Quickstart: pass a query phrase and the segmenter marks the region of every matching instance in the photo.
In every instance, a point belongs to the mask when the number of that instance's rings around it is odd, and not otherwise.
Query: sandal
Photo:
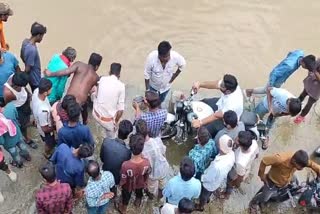
[[[37,149],[38,147],[38,145],[32,140],[28,141],[30,142],[24,142],[31,147],[33,149]]]
[[[265,136],[265,138],[263,139],[261,139],[262,144],[261,148],[264,150],[268,149],[269,145],[269,136]]]

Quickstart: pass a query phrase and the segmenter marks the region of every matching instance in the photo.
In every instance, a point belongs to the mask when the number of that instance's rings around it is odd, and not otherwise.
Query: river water
[[[52,55],[60,52],[68,46],[76,47],[78,54],[78,60],[87,61],[91,52],[98,52],[104,57],[99,73],[106,75],[111,62],[120,62],[123,66],[121,79],[127,84],[127,109],[125,115],[128,119],[133,117],[130,102],[135,95],[142,93],[144,88],[143,67],[147,54],[156,48],[160,41],[167,40],[171,42],[174,49],[183,55],[187,61],[187,67],[174,83],[173,88],[187,91],[195,80],[216,80],[226,73],[231,73],[237,76],[242,88],[264,85],[271,69],[291,50],[302,48],[307,53],[318,55],[317,43],[320,36],[317,17],[320,6],[320,1],[274,0],[244,0],[240,1],[228,0],[219,1],[213,0],[177,0],[173,1],[165,0],[160,1],[148,0],[81,0],[55,1],[33,0],[24,1],[18,0],[8,0],[15,13],[5,25],[5,33],[12,52],[18,56],[22,40],[29,36],[31,23],[37,21],[47,26],[48,31],[39,47],[43,67],[45,66]],[[36,151],[32,151],[33,161],[23,169],[15,169],[18,173],[18,183],[12,184],[1,172],[0,179],[0,187],[7,201],[0,205],[0,213],[34,213],[34,192],[42,182],[37,167],[44,162],[40,148]],[[280,119],[273,134],[271,147],[260,155],[281,151],[304,149],[310,152],[319,144],[318,138],[319,122],[318,117],[312,113],[303,125],[295,126],[290,118]],[[250,184],[246,184],[226,202],[214,202],[207,209],[207,213],[244,213],[249,201],[261,184],[257,177],[257,163]],[[176,171],[180,160],[191,148],[191,144],[177,145],[172,142],[165,142],[168,146],[168,158],[172,166]],[[302,80],[307,73],[303,70],[298,70],[284,86],[297,95],[303,89]],[[156,204],[146,202],[141,210],[130,209],[129,213],[151,213]],[[266,209],[266,213],[288,212],[299,213],[298,211],[272,205]],[[98,142],[101,142],[101,130],[92,122],[90,126]],[[218,93],[202,90],[201,95],[213,96]],[[83,206],[78,204],[75,213],[85,213]],[[36,130],[32,134],[37,138]]]

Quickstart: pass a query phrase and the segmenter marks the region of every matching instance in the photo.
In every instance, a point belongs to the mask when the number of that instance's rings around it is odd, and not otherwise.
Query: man
[[[119,185],[120,179],[120,172],[123,162],[130,160],[131,156],[131,151],[127,148],[125,143],[124,140],[126,140],[131,132],[133,131],[133,127],[132,123],[128,120],[122,120],[119,124],[118,134],[118,138],[115,139],[105,138],[101,146],[100,153],[100,158],[103,164],[102,169],[105,171],[110,171],[113,175],[115,181],[115,185]],[[116,188],[117,187],[113,188],[113,192],[116,194],[117,190]]]
[[[293,51],[288,53],[287,57],[276,66],[270,73],[268,82],[265,87],[256,88],[252,89],[248,89],[246,90],[246,94],[249,98],[252,94],[266,94],[268,86],[269,87],[271,87],[280,88],[286,81],[300,66],[303,68],[309,70],[307,71],[312,71],[314,67],[313,65],[315,61],[315,60],[312,55],[309,55],[304,57],[304,53],[303,50],[295,50]]]
[[[238,121],[243,112],[243,95],[240,87],[239,87],[237,79],[233,75],[227,74],[223,76],[223,80],[215,81],[210,81],[199,83],[201,82],[195,82],[193,85],[193,89],[196,94],[200,88],[212,89],[216,89],[222,92],[221,96],[216,103],[217,98],[209,99],[210,100],[205,99],[204,102],[208,103],[212,107],[215,112],[208,117],[201,120],[196,119],[192,121],[192,125],[194,128],[198,128],[203,125],[206,125],[212,137],[214,138],[218,131],[219,131],[223,128],[223,124],[222,119],[225,112],[232,110],[237,113]]]
[[[151,138],[155,138],[160,137],[161,132],[161,128],[165,121],[167,117],[167,111],[166,109],[162,109],[160,108],[161,104],[160,98],[158,93],[151,91],[146,91],[145,94],[145,101],[144,101],[148,107],[149,110],[146,112],[142,112],[140,108],[138,103],[134,102],[133,106],[135,110],[135,114],[136,120],[138,119],[142,119],[146,121],[148,129],[148,133]]]
[[[214,160],[210,165],[205,171],[201,178],[202,184],[201,194],[200,196],[199,205],[197,206],[197,210],[204,211],[204,205],[207,204],[212,194],[219,195],[218,189],[226,182],[229,171],[231,170],[235,162],[234,152],[232,151],[233,143],[232,139],[228,135],[223,135],[219,140],[219,153]]]
[[[39,53],[36,44],[41,42],[43,38],[44,34],[46,34],[47,30],[46,27],[39,23],[36,22],[32,24],[31,29],[31,38],[29,39],[25,39],[22,44],[21,49],[20,56],[22,60],[25,65],[25,72],[27,72],[30,76],[30,86],[32,90],[32,93],[39,85],[39,84],[41,77],[41,63]]]
[[[10,169],[8,165],[5,161],[5,158],[2,150],[0,147],[0,170],[4,171],[12,182],[16,182],[17,178],[17,174]],[[4,198],[0,190],[0,202],[1,204],[4,200]]]
[[[145,82],[146,90],[151,90],[160,93],[160,100],[162,103],[165,99],[170,89],[171,85],[185,67],[186,63],[185,59],[178,53],[171,50],[172,47],[168,41],[161,41],[158,46],[158,51],[155,50],[150,53],[147,58],[144,73]],[[174,69],[177,67],[176,72]]]
[[[220,137],[225,134],[232,138],[232,140],[235,140],[238,135],[239,132],[245,130],[245,127],[243,122],[239,121],[238,120],[237,114],[234,111],[230,110],[228,111],[227,111],[223,114],[223,118],[224,128],[218,132],[214,139],[215,142],[219,142]]]
[[[89,128],[87,125],[84,125],[79,122],[79,118],[81,113],[81,108],[79,104],[78,103],[74,103],[74,104],[68,106],[67,115],[68,113],[68,118],[69,120],[63,124],[63,127],[59,130],[58,135],[58,143],[59,145],[63,143],[66,144],[71,147],[77,149],[80,145],[85,143],[90,144],[93,148],[94,146],[94,142],[93,137]]]
[[[68,95],[73,95],[76,97],[76,101],[81,105],[82,109],[82,116],[83,124],[87,124],[88,115],[87,108],[87,101],[88,95],[91,89],[98,83],[99,77],[96,72],[100,65],[102,60],[102,56],[96,53],[91,53],[88,64],[79,61],[75,63],[70,67],[64,70],[57,72],[52,73],[45,69],[45,75],[49,77],[58,76],[66,76],[72,74],[74,74],[67,92]]]
[[[51,92],[52,84],[50,80],[43,78],[42,78],[39,83],[39,88],[35,89],[33,94],[32,96],[32,100],[31,105],[34,117],[37,124],[37,126],[38,132],[42,140],[45,144],[45,148],[44,155],[47,158],[49,158],[53,152],[53,151],[55,147],[56,143],[54,135],[54,131],[55,129],[52,123],[51,114],[51,107],[48,98]]]
[[[7,3],[0,3],[0,37],[1,49],[4,50],[8,50],[9,48],[8,43],[7,45],[5,37],[4,32],[4,27],[3,22],[7,22],[8,18],[13,15],[13,11]]]
[[[272,127],[276,119],[283,116],[296,116],[301,110],[301,101],[297,98],[294,97],[291,93],[284,89],[280,88],[275,88],[269,87],[267,90],[267,94],[256,107],[254,111],[262,120],[265,115],[269,113],[269,115],[266,124],[266,139],[267,140],[263,141],[262,149],[267,149],[269,145],[269,131]]]
[[[186,157],[181,161],[180,166],[180,174],[170,179],[166,185],[163,191],[163,195],[164,195],[168,203],[175,205],[178,205],[179,201],[183,198],[185,197],[191,200],[199,198],[199,197],[201,190],[201,182],[197,179],[193,177],[195,173],[195,167],[192,161],[189,157]]]
[[[161,208],[161,214],[190,214],[195,210],[194,207],[194,202],[191,200],[187,198],[182,198],[179,202],[178,206],[167,203]]]
[[[108,171],[100,171],[99,163],[93,160],[90,160],[87,167],[87,172],[90,177],[87,185],[85,189],[85,193],[87,205],[88,214],[106,214],[110,199],[113,199],[114,193],[110,190],[115,184],[114,179],[112,173]]]
[[[258,175],[264,184],[261,194],[257,194],[251,201],[249,205],[250,207],[250,213],[259,213],[259,205],[268,202],[270,198],[274,196],[280,188],[284,188],[286,186],[292,181],[294,173],[298,170],[302,170],[306,167],[310,168],[317,173],[318,177],[320,174],[320,166],[309,159],[307,152],[303,150],[299,150],[295,153],[291,152],[278,153],[273,155],[265,156],[262,160],[260,164]],[[265,175],[265,169],[269,166],[271,167],[268,173]]]
[[[75,59],[77,54],[75,49],[71,47],[67,47],[62,53],[63,54],[55,54],[51,59],[48,64],[47,69],[51,72],[56,72],[67,68],[71,66],[71,64]],[[64,76],[60,77],[48,77],[48,79],[52,82],[53,88],[52,86],[52,91],[49,97],[48,98],[50,102],[51,106],[52,105],[57,101],[61,99],[64,92],[65,87],[67,80],[68,76]]]
[[[91,95],[93,103],[93,110],[92,114],[95,119],[106,131],[106,137],[111,138],[115,138],[116,128],[122,116],[124,110],[125,96],[125,85],[120,81],[121,63],[112,63],[110,67],[110,71],[109,76],[102,76],[99,81],[99,86],[98,84],[97,92],[95,92]]]
[[[39,169],[40,173],[44,180],[44,185],[41,189],[36,192],[36,208],[38,214],[56,213],[71,214],[73,206],[72,193],[70,186],[57,180],[55,169],[51,163],[47,163]]]

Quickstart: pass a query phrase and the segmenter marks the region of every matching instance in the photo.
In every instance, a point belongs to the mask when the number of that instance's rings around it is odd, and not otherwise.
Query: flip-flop
[[[38,147],[38,145],[32,140],[31,140],[28,142],[25,143],[33,149],[37,149]]]

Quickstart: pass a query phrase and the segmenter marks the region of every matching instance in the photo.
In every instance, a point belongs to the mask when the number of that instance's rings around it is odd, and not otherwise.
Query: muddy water
[[[60,52],[67,46],[74,46],[78,52],[78,59],[86,62],[91,52],[95,51],[103,55],[104,59],[99,74],[106,74],[108,66],[111,62],[119,62],[123,64],[122,80],[128,85],[127,96],[128,109],[125,116],[131,118],[132,112],[129,104],[132,97],[143,92],[143,66],[147,53],[154,49],[161,40],[169,40],[177,51],[184,55],[188,64],[186,69],[173,84],[174,89],[188,90],[194,80],[204,80],[220,78],[224,73],[232,73],[237,76],[242,88],[265,84],[270,69],[291,50],[302,47],[307,53],[318,54],[317,40],[320,36],[317,20],[320,2],[315,0],[308,1],[309,7],[304,1],[284,0],[280,1],[244,0],[240,1],[226,0],[222,1],[210,0],[195,1],[189,0],[162,1],[138,0],[134,1],[116,0],[47,1],[35,0],[8,0],[14,10],[15,14],[5,26],[6,36],[12,52],[18,55],[22,40],[29,36],[30,26],[35,20],[48,26],[48,32],[43,41],[39,46],[43,66],[47,63],[52,54]],[[34,160],[27,168],[21,170],[15,169],[19,174],[18,184],[11,184],[3,174],[0,175],[0,187],[7,201],[0,205],[0,213],[30,213],[34,210],[33,192],[42,183],[37,171],[38,165],[44,161],[40,153],[41,149],[32,152]],[[301,126],[294,126],[289,119],[280,120],[272,139],[273,144],[266,153],[303,148],[311,152],[318,143],[319,119],[315,116],[309,116],[306,123]],[[254,174],[250,185],[246,184],[226,202],[213,202],[206,213],[244,213],[249,200],[261,184]],[[192,144],[178,146],[168,141],[168,158],[174,169]],[[297,95],[302,88],[301,80],[306,75],[302,69],[292,76],[285,86]],[[153,205],[148,204],[142,209],[135,211],[131,209],[129,213],[152,213]],[[267,213],[292,212],[278,207],[272,209],[273,205],[266,210]],[[91,127],[97,138],[101,143],[101,130],[91,122]],[[85,213],[82,206],[78,206],[75,213]],[[208,96],[216,92],[201,91]],[[258,172],[255,167],[252,173]],[[35,139],[37,133],[33,130]]]

